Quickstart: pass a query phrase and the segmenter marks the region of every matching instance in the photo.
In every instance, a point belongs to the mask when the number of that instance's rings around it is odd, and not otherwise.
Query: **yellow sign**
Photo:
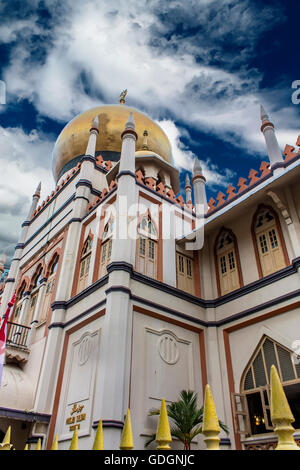
[[[74,424],[86,420],[86,413],[78,414],[76,416],[72,416],[76,413],[81,413],[84,407],[84,405],[79,405],[76,403],[75,403],[70,413],[71,416],[66,419],[66,425],[70,425],[70,431],[75,431],[73,430],[77,427],[79,430],[80,428],[80,424]]]

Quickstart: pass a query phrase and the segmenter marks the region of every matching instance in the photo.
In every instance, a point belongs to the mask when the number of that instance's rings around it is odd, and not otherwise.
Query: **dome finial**
[[[144,130],[143,137],[144,137],[143,139],[143,143],[142,150],[149,150],[148,139],[148,135],[149,135],[147,130]]]
[[[124,90],[120,93],[120,104],[125,104],[125,98],[128,92],[128,90],[126,89]]]

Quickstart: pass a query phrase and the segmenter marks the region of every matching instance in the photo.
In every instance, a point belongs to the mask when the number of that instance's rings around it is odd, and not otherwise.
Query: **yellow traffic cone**
[[[218,437],[221,430],[219,423],[215,406],[213,398],[210,387],[207,383],[205,390],[204,410],[203,415],[203,424],[202,431],[205,437],[204,440],[206,444],[207,450],[220,450],[219,447],[220,438]]]
[[[156,441],[158,444],[157,449],[160,450],[169,450],[170,448],[169,443],[173,441],[172,440],[170,430],[169,422],[166,405],[165,401],[164,397],[162,400],[159,419],[156,436]]]
[[[100,419],[98,426],[94,442],[93,446],[93,450],[104,450],[103,433],[102,419],[101,421]]]
[[[130,411],[129,408],[126,416],[123,430],[121,439],[120,448],[122,450],[130,450],[134,447],[132,431],[131,422]]]
[[[27,451],[29,450],[29,448],[28,444],[26,444],[24,450]]]
[[[272,364],[270,377],[271,381],[271,419],[274,427],[274,431],[278,436],[278,443],[275,450],[300,450],[293,437],[294,429],[291,423],[295,421],[292,413],[279,377],[276,368]]]

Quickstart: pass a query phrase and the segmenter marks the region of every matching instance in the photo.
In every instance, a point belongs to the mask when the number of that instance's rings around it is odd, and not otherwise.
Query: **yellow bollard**
[[[286,396],[276,369],[272,364],[270,377],[271,381],[271,419],[274,427],[274,431],[278,436],[278,443],[275,450],[300,450],[293,437],[294,429],[291,423],[295,421],[289,405]]]
[[[78,450],[78,432],[77,425],[74,431],[72,439],[69,450]]]
[[[130,411],[129,408],[126,416],[123,430],[121,439],[120,448],[122,450],[130,450],[134,448],[133,437],[131,423]]]
[[[103,431],[102,420],[100,420],[98,426],[92,450],[104,450]]]
[[[169,450],[170,448],[169,443],[173,441],[172,440],[170,430],[169,422],[166,405],[165,401],[164,397],[162,400],[159,419],[156,436],[156,441],[158,444],[157,449],[160,450]]]
[[[210,387],[207,383],[205,390],[204,410],[203,415],[203,422],[202,431],[205,437],[204,440],[208,451],[209,450],[220,450],[219,446],[220,438],[218,437],[221,430],[218,419],[214,402]]]
[[[13,447],[11,443],[10,444],[11,436],[11,426],[9,426],[2,442],[0,445],[0,450],[9,450]]]
[[[41,439],[39,438],[37,442],[36,449],[34,450],[42,450],[41,447]]]
[[[58,435],[56,435],[54,440],[53,442],[50,450],[58,450]]]

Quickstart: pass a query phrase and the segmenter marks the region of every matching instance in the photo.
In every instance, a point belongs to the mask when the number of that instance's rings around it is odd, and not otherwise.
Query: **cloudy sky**
[[[11,0],[0,3],[0,53],[1,63],[0,78],[7,84],[7,105],[0,105],[0,251],[5,249],[10,257],[17,239],[21,221],[26,217],[32,194],[38,183],[42,181],[42,197],[47,196],[55,185],[51,172],[51,156],[54,143],[63,126],[78,113],[100,104],[117,103],[120,91],[125,88],[129,90],[127,104],[142,110],[159,122],[171,140],[175,164],[182,170],[182,182],[187,170],[191,170],[195,155],[201,160],[208,182],[208,193],[214,197],[219,190],[225,191],[230,182],[235,186],[240,175],[247,177],[250,168],[258,168],[262,159],[266,159],[264,141],[260,132],[259,103],[263,103],[276,127],[280,146],[295,144],[299,132],[300,105],[291,104],[292,82],[300,79],[299,64],[299,6],[293,1],[266,0],[262,2],[253,0],[85,0],[78,1],[65,0]]]

